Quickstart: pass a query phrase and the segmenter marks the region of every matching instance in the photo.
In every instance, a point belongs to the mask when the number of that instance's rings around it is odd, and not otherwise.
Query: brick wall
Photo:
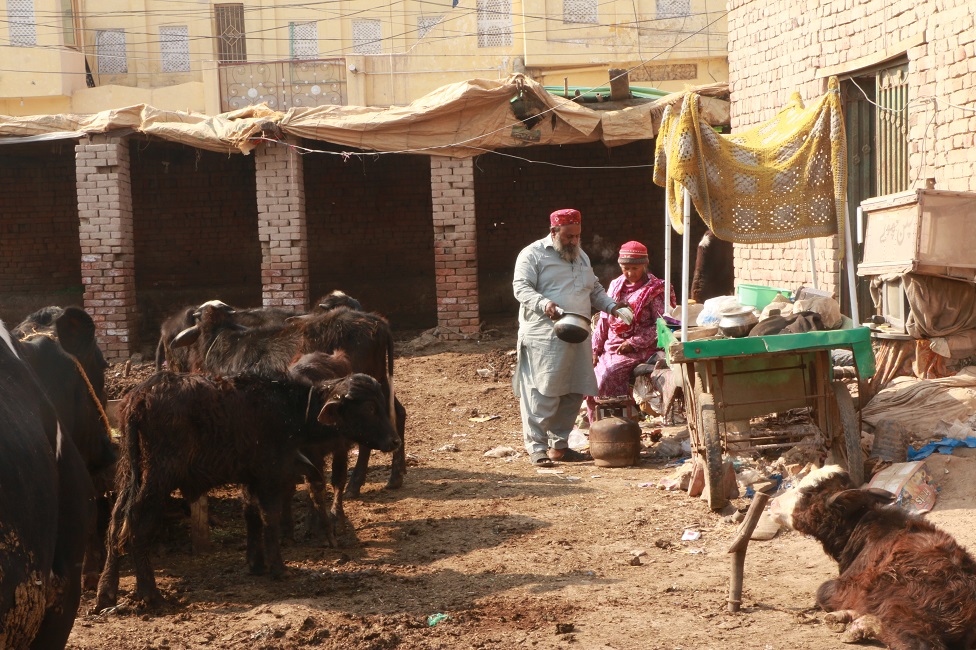
[[[135,246],[135,268],[138,314],[136,349],[146,351],[155,345],[161,321],[182,307],[216,298],[237,306],[261,306],[261,253],[255,197],[255,156],[226,155],[168,142],[133,138],[130,149]]]
[[[479,155],[474,166],[478,237],[477,245],[481,314],[516,314],[517,308],[511,285],[515,260],[522,247],[548,234],[548,215],[556,209],[568,207],[579,209],[583,216],[582,246],[589,256],[599,277],[605,286],[620,273],[616,262],[619,245],[637,239],[649,247],[651,272],[663,278],[664,190],[652,183],[653,141],[649,140],[609,149],[599,143],[553,147],[537,147],[503,150],[503,153],[533,162],[492,154]],[[673,238],[672,275],[677,293],[680,285],[681,238],[675,234]],[[695,216],[692,228],[692,267],[698,242],[705,230],[703,223]]]
[[[129,148],[125,138],[99,134],[81,140],[76,147],[76,173],[82,277],[85,286],[84,305],[96,324],[98,340],[107,359],[129,357],[135,313],[134,250]]]
[[[816,79],[817,70],[867,60],[873,57],[907,54],[909,82],[909,174],[913,188],[925,187],[925,179],[934,178],[937,190],[976,191],[976,145],[976,64],[974,19],[971,1],[917,2],[906,0],[871,0],[855,3],[844,0],[824,0],[812,12],[804,4],[786,0],[733,0],[728,18],[730,87],[732,92],[732,132],[770,119],[786,103],[791,93],[797,90],[805,100],[826,92],[826,79]],[[805,281],[808,269],[805,241],[784,247],[769,247],[768,257],[763,250],[736,248],[737,280],[791,286]],[[836,291],[840,280],[840,263],[819,257],[828,286]],[[826,250],[827,242],[817,241],[818,250]]]
[[[341,289],[359,299],[365,308],[385,314],[395,328],[427,328],[436,325],[433,225],[431,219],[431,169],[428,157],[416,155],[388,155],[344,158],[328,154],[308,154],[303,157],[309,248],[310,292],[313,301],[334,289]],[[306,147],[336,152],[350,150],[325,143],[308,141]]]
[[[477,262],[477,251],[473,159],[458,160],[435,156],[430,158],[434,241],[434,253],[438,322],[444,336],[461,338],[478,334],[480,327]]]
[[[266,143],[255,149],[256,199],[258,214],[258,232],[262,254],[261,275],[264,306],[289,308],[302,313],[309,307],[308,256],[308,241],[306,225],[303,166],[303,160],[296,150],[282,144]]]
[[[11,327],[32,311],[47,305],[81,305],[83,301],[74,160],[74,140],[0,146],[0,271],[0,317]]]

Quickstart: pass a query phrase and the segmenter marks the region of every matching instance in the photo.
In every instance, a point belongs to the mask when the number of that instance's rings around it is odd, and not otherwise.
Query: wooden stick
[[[728,552],[734,554],[733,558],[732,571],[728,601],[728,611],[732,613],[738,612],[741,604],[741,598],[745,557],[750,538],[767,503],[771,496],[763,492],[756,492],[742,524],[730,547]]]

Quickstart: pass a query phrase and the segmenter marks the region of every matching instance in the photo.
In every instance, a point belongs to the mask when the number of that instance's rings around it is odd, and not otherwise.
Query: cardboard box
[[[912,462],[896,463],[875,475],[869,483],[869,487],[886,490],[896,495],[896,504],[909,512],[920,514],[930,511],[934,507],[937,496],[937,488],[932,483],[932,479],[925,466],[925,460]]]

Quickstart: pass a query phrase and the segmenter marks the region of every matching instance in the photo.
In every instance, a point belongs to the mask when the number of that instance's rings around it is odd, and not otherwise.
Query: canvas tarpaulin
[[[410,152],[466,158],[497,148],[601,142],[611,147],[654,137],[665,107],[683,101],[684,93],[675,93],[656,101],[614,110],[598,111],[546,92],[542,86],[520,74],[504,80],[473,80],[447,85],[403,107],[382,108],[347,106],[323,106],[312,108],[294,108],[282,113],[261,105],[213,116],[191,112],[163,111],[144,104],[90,115],[0,116],[0,139],[61,133],[68,137],[126,129],[212,151],[249,153],[263,134],[295,136],[378,152]],[[707,117],[720,123],[728,122],[728,102],[720,98],[728,91],[724,83],[701,88]],[[511,100],[519,98],[520,115],[528,124],[516,117]]]
[[[799,239],[832,235],[841,232],[846,196],[846,142],[838,81],[831,77],[828,92],[808,108],[795,92],[789,104],[770,121],[747,130],[728,135],[717,134],[701,114],[699,98],[690,93],[677,112],[672,106],[665,110],[656,147],[655,183],[665,187],[673,226],[680,233],[683,229],[682,188],[688,191],[696,209],[708,226],[719,238],[739,243],[780,243]]]

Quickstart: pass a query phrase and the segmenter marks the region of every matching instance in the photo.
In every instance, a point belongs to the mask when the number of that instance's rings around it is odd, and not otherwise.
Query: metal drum
[[[589,449],[595,465],[602,467],[624,467],[638,464],[641,445],[641,431],[639,426],[635,421],[618,417],[611,417],[598,420],[591,424],[589,431]]]

